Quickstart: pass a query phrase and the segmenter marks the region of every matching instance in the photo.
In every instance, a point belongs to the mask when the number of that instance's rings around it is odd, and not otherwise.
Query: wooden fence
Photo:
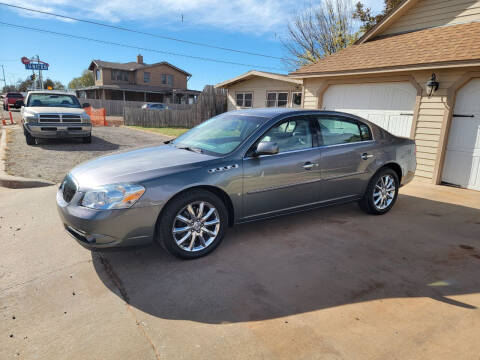
[[[197,103],[190,105],[184,105],[184,108],[170,109],[158,111],[159,110],[149,110],[127,107],[124,108],[124,124],[146,127],[180,127],[191,128],[214,116],[222,113],[227,110],[227,102],[226,91],[223,89],[216,89],[212,86],[206,86],[198,98]]]
[[[83,99],[79,99],[81,103],[88,103],[94,108],[105,108],[107,116],[122,116],[125,107],[141,109],[140,108],[146,102],[142,101],[133,101],[113,100],[91,99],[85,99],[81,98]],[[167,104],[169,108],[176,109],[187,109],[192,105],[184,104]]]

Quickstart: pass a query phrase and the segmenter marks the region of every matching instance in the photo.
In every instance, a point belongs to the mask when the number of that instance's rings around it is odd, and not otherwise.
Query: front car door
[[[370,127],[365,123],[360,122],[355,119],[336,115],[321,115],[315,116],[320,133],[319,137],[321,157],[320,164],[322,180],[320,195],[321,202],[330,201],[340,201],[361,196],[364,190],[366,185],[372,174],[369,173],[370,166],[375,160],[376,152]]]
[[[318,188],[320,179],[320,170],[318,164],[320,160],[320,153],[318,148],[316,129],[312,116],[294,116],[280,121],[260,137],[245,157],[243,166],[244,172],[244,205],[243,220],[247,220],[260,217],[267,217],[279,212],[286,212],[299,209],[318,202],[319,196]],[[275,142],[279,147],[279,153],[274,155],[254,156],[251,151],[260,141]]]

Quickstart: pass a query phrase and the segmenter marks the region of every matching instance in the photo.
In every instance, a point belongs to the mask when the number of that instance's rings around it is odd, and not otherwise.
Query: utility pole
[[[1,65],[2,67],[3,79],[0,79],[0,81],[3,80],[5,88],[6,86],[6,79],[5,74],[4,67],[5,66]]]

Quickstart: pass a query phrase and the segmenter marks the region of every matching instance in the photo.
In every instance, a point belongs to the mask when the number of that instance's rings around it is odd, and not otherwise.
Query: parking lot
[[[160,135],[131,129],[123,127],[93,127],[91,144],[83,144],[81,139],[49,140],[39,140],[37,145],[30,146],[26,144],[21,126],[9,127],[8,134],[8,141],[6,165],[8,174],[30,178],[39,178],[59,183],[71,168],[86,160],[113,152],[129,149],[135,147],[160,144],[169,138]]]
[[[473,359],[478,360],[480,323],[480,192],[413,183],[403,189],[394,210],[380,217],[366,215],[354,204],[345,205],[238,226],[229,230],[224,243],[211,255],[196,261],[183,261],[169,256],[158,246],[93,253],[84,249],[65,233],[56,213],[54,187],[20,190],[0,188],[0,250],[3,254],[0,266],[0,358],[51,359],[209,359],[218,358],[241,359]]]

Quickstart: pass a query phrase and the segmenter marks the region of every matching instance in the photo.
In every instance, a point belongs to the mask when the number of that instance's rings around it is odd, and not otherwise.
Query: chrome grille
[[[40,114],[39,117],[39,122],[42,123],[62,123],[60,122],[69,123],[79,123],[83,120],[82,119],[80,115],[72,114]]]
[[[61,122],[61,118],[60,115],[56,114],[40,114],[39,117],[39,122]]]
[[[62,186],[62,193],[64,201],[68,203],[72,200],[77,190],[77,186],[76,184],[70,176],[67,176],[64,180]]]

